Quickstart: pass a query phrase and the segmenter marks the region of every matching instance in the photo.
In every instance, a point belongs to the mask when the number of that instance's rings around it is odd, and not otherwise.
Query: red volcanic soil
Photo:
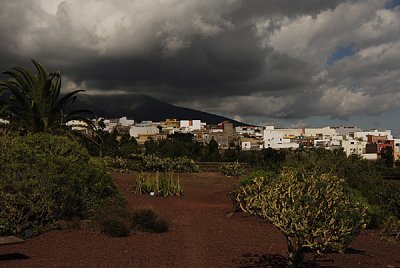
[[[166,233],[157,234],[149,233],[137,233],[125,238],[112,238],[105,235],[80,230],[52,231],[30,239],[22,244],[0,246],[0,267],[283,267],[286,261],[286,244],[284,238],[274,226],[266,222],[242,213],[230,214],[231,204],[228,194],[237,184],[237,180],[214,173],[181,174],[180,179],[184,186],[184,195],[180,197],[152,197],[148,195],[138,195],[133,192],[134,174],[113,173],[113,178],[125,196],[131,209],[139,207],[150,207],[170,222],[170,230]],[[380,239],[379,231],[364,231],[351,245],[345,254],[325,254],[314,262],[307,256],[310,262],[306,265],[316,267],[400,267],[400,245]]]

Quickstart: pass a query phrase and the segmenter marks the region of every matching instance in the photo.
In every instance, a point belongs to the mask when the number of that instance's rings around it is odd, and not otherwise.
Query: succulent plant
[[[252,184],[240,188],[236,197],[243,211],[259,216],[268,220],[278,228],[284,235],[288,244],[289,266],[295,267],[301,262],[306,251],[311,251],[319,254],[326,250],[331,250],[343,252],[347,245],[366,227],[367,219],[367,208],[352,195],[346,191],[344,181],[330,174],[308,174],[304,176],[289,169],[283,169],[279,176],[270,183],[261,177],[254,179]]]

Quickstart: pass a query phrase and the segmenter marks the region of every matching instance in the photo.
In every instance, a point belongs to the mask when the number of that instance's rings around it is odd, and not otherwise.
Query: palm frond
[[[43,65],[36,61],[32,60],[34,67],[35,65],[36,73],[17,66],[10,71],[4,72],[10,78],[0,82],[0,95],[5,96],[0,103],[0,117],[7,117],[14,126],[18,126],[25,131],[30,131],[34,132],[41,131],[54,131],[58,129],[64,131],[66,128],[65,123],[72,120],[79,120],[85,122],[89,128],[95,129],[93,122],[81,115],[85,114],[95,115],[90,111],[86,110],[66,111],[67,106],[74,102],[79,92],[83,92],[85,90],[76,90],[68,93],[60,97],[61,87],[61,76],[60,72],[49,73]]]
[[[69,93],[65,95],[57,102],[56,107],[63,108],[68,104],[73,102],[74,101],[76,97],[75,95],[80,92],[84,92],[86,90],[80,89],[82,90],[76,90]]]
[[[32,62],[35,66],[37,70],[38,74],[38,80],[39,84],[43,86],[47,80],[47,79],[49,75],[47,71],[43,65],[34,60],[32,60]]]

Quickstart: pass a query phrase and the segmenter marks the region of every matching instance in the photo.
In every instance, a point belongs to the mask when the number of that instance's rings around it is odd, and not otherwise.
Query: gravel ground
[[[225,177],[217,173],[179,174],[184,187],[184,195],[180,197],[152,197],[148,195],[139,195],[133,193],[134,174],[113,173],[113,178],[125,196],[131,209],[139,207],[151,207],[159,214],[167,219],[170,224],[169,232],[160,234],[138,233],[125,238],[112,238],[105,235],[80,230],[52,231],[28,240],[22,244],[0,246],[0,267],[281,267],[286,261],[286,244],[284,238],[273,225],[253,217],[249,217],[242,213],[231,214],[231,204],[228,194],[237,184],[237,179]],[[378,231],[367,231],[362,233],[350,246],[345,254],[325,254],[314,262],[307,256],[310,261],[308,265],[318,267],[400,267],[400,244],[382,240]]]

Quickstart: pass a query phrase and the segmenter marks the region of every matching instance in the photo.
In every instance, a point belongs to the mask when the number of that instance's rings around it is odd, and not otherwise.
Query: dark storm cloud
[[[0,52],[0,68],[4,70],[16,65],[30,67],[29,58],[36,58],[52,70],[61,70],[64,75],[65,91],[84,87],[89,94],[105,93],[142,93],[171,102],[228,115],[288,118],[301,118],[318,115],[344,118],[352,114],[377,113],[400,105],[399,84],[395,78],[399,73],[398,59],[399,37],[396,33],[400,27],[399,9],[385,10],[385,0],[350,1],[314,0],[297,1],[281,0],[224,0],[202,1],[195,0],[143,1],[117,0],[113,1],[43,0],[18,0],[0,3],[0,42],[3,48]],[[332,64],[328,66],[325,61],[340,47],[351,45],[356,49],[354,55],[337,61],[333,59]],[[370,107],[379,92],[385,93],[378,99],[384,101],[384,105]]]
[[[281,80],[279,76],[274,76],[280,81],[269,81],[274,88],[267,89],[261,84],[267,81],[261,78],[266,72],[277,73],[295,64],[295,60],[286,59],[282,56],[277,55],[271,48],[262,48],[250,28],[242,28],[207,39],[196,41],[191,47],[183,49],[173,57],[163,57],[160,49],[154,51],[152,55],[140,58],[135,57],[122,59],[110,58],[97,61],[79,67],[75,67],[68,71],[74,78],[89,81],[88,85],[106,90],[112,87],[119,87],[128,88],[133,85],[161,85],[166,84],[172,92],[157,92],[156,88],[152,89],[158,94],[173,94],[179,92],[183,97],[208,95],[219,96],[230,96],[239,94],[249,94],[248,90],[254,91],[273,90],[284,88],[294,83],[292,77],[287,77],[287,82]],[[99,77],[108,77],[109,81],[97,80]]]
[[[233,30],[207,39],[196,40],[189,48],[183,49],[177,54],[172,57],[162,57],[162,48],[155,49],[152,54],[146,57],[104,58],[66,70],[73,79],[80,82],[87,81],[89,87],[107,90],[111,88],[123,88],[129,91],[133,85],[135,92],[151,86],[151,93],[168,101],[184,100],[193,97],[224,97],[242,95],[248,95],[255,92],[270,92],[270,94],[278,94],[282,90],[291,90],[311,84],[308,78],[311,74],[306,67],[306,63],[277,52],[270,47],[262,47],[252,28],[248,27],[237,27]]]
[[[130,85],[134,82],[143,83],[147,82],[156,84],[165,82],[169,85],[179,88],[203,88],[213,86],[219,86],[230,81],[238,81],[249,80],[258,75],[260,71],[265,67],[265,58],[267,51],[259,46],[253,34],[247,29],[242,29],[239,31],[236,30],[228,34],[223,34],[203,40],[198,40],[192,44],[189,48],[184,48],[177,54],[172,57],[163,57],[161,48],[154,49],[149,56],[141,57],[132,57],[116,58],[118,57],[104,58],[92,62],[87,66],[83,65],[77,69],[73,68],[68,71],[86,80],[94,80],[101,76],[105,75],[118,78],[122,86],[126,86]],[[104,84],[100,82],[94,86],[107,88],[112,85]]]

